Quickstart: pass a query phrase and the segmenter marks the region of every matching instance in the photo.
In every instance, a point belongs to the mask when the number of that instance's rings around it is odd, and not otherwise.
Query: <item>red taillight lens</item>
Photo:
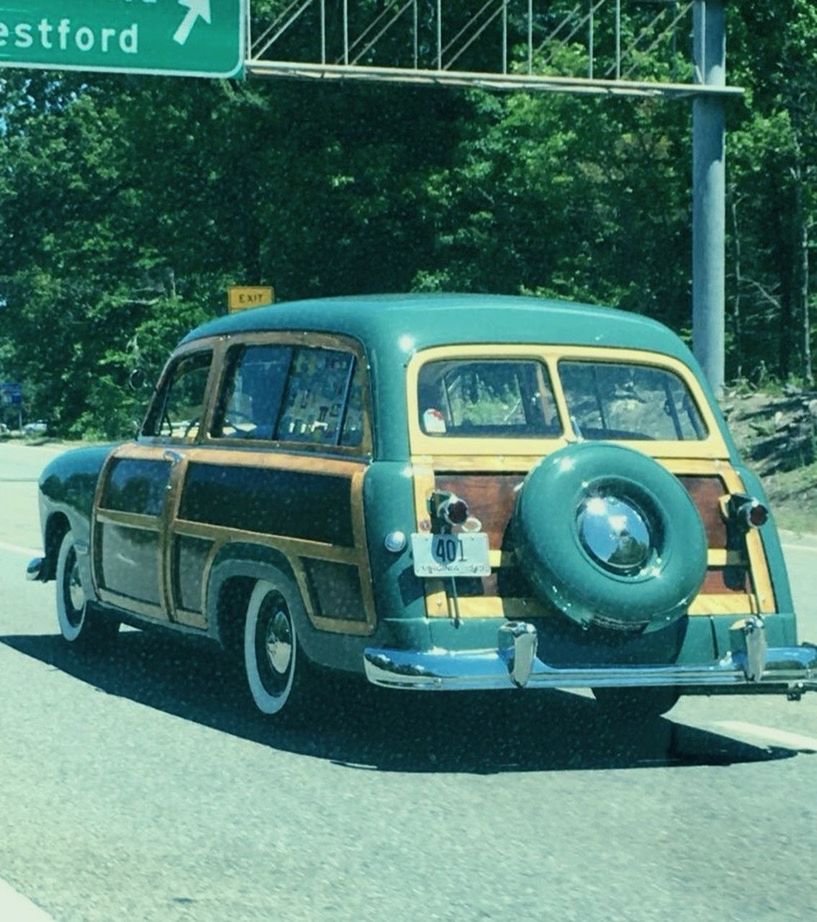
[[[454,497],[443,507],[443,515],[451,525],[460,525],[464,523],[468,517],[468,507],[464,500]]]
[[[469,515],[469,509],[466,502],[453,493],[445,491],[435,491],[431,496],[429,506],[432,518],[447,526],[461,525],[465,523]]]
[[[754,527],[759,527],[763,525],[767,522],[769,514],[768,509],[763,505],[757,502],[749,511],[748,517],[750,524]]]
[[[737,518],[744,528],[757,528],[762,526],[768,521],[769,513],[768,509],[755,499],[750,499],[741,504],[737,511]]]

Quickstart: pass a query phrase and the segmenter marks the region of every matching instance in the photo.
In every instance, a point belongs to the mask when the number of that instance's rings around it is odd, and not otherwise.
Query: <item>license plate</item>
[[[489,550],[488,535],[482,532],[437,535],[421,534],[412,534],[411,539],[414,571],[415,575],[423,577],[478,577],[490,575]]]

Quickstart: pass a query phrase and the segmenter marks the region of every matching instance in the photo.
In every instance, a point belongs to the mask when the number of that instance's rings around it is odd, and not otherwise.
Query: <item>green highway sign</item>
[[[0,66],[213,77],[239,76],[244,68],[246,0],[24,0],[0,0]]]

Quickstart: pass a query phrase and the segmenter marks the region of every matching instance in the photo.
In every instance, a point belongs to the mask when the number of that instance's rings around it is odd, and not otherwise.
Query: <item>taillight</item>
[[[463,525],[468,518],[469,510],[466,502],[453,493],[444,491],[435,491],[430,495],[429,508],[433,524],[441,525],[446,530],[455,525]],[[439,529],[433,528],[434,532]]]
[[[729,500],[729,509],[730,517],[744,532],[752,528],[759,528],[766,524],[770,515],[767,507],[755,498],[744,494],[733,494]]]
[[[746,527],[760,527],[767,522],[769,515],[768,509],[758,501],[753,499],[749,502],[744,504],[739,510],[739,517]]]

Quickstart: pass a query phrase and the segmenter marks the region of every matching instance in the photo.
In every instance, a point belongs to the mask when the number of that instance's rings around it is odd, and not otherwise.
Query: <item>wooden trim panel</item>
[[[478,580],[458,581],[458,612],[460,617],[511,617],[510,611],[523,612],[528,616],[548,614],[536,599],[504,594],[500,591],[500,573],[507,589],[513,588],[516,565],[509,528],[518,492],[528,468],[519,463],[513,471],[455,470],[448,464],[437,471],[424,459],[417,459],[414,467],[415,501],[418,523],[427,518],[427,500],[432,490],[439,489],[454,492],[467,502],[472,515],[480,520],[489,538],[492,575]],[[700,512],[708,542],[708,569],[700,592],[689,609],[691,615],[758,613],[775,612],[767,562],[757,532],[748,532],[743,548],[728,547],[727,527],[722,512],[722,498],[732,492],[743,493],[743,485],[729,464],[723,461],[698,459],[684,463],[677,460],[661,462],[680,478]],[[426,610],[429,617],[453,617],[453,601],[444,582],[429,579],[426,583]],[[525,586],[521,574],[516,579],[520,589]]]

